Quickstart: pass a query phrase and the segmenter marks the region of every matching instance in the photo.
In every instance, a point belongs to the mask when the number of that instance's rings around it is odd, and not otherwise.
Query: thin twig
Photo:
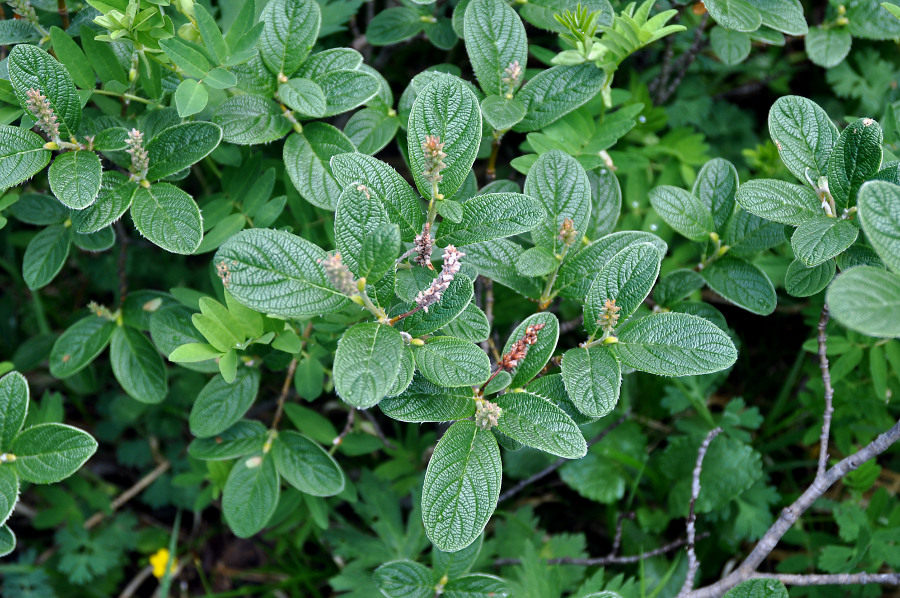
[[[822,427],[820,438],[820,449],[816,479],[821,479],[825,474],[827,468],[830,427],[833,411],[833,399],[834,391],[832,386],[827,353],[827,336],[826,329],[829,319],[829,311],[826,303],[822,309],[821,315],[818,324],[818,349],[819,363],[824,389],[824,407]]]
[[[688,566],[686,577],[679,596],[685,595],[692,590],[699,564],[695,551],[696,531],[695,525],[696,521],[695,505],[701,489],[700,482],[703,461],[713,439],[723,431],[721,427],[717,427],[709,432],[699,447],[695,466],[692,476],[692,490],[686,527],[687,531],[687,544]]]
[[[89,530],[96,526],[109,514],[116,511],[154,482],[171,467],[171,461],[165,460],[160,463],[151,471],[111,502],[109,513],[100,510],[84,522],[84,528]]]
[[[686,543],[686,539],[679,539],[663,546],[637,555],[619,556],[611,556],[583,559],[566,557],[550,559],[546,560],[547,564],[566,564],[584,566],[604,566],[614,564],[629,564],[639,562],[642,560],[670,552],[682,546]],[[516,565],[521,563],[520,559],[509,558],[507,559],[498,559],[494,561],[494,566],[501,566]],[[701,539],[706,537],[710,534],[706,532],[697,537]]]
[[[397,448],[386,436],[380,425],[372,413],[368,410],[363,410],[361,413],[372,425],[376,436],[381,440],[385,447],[393,450],[397,450]]]
[[[332,442],[332,446],[329,452],[333,454],[337,449],[352,429],[355,419],[355,414],[356,410],[354,407],[350,407],[345,425],[341,432]]]
[[[677,59],[678,71],[671,83],[666,87],[661,87],[655,99],[657,105],[665,103],[675,92],[680,85],[688,69],[693,64],[703,45],[703,34],[710,15],[706,12],[695,29],[693,42],[688,51]]]
[[[780,516],[766,532],[748,556],[737,568],[724,578],[708,586],[693,591],[687,595],[691,598],[715,598],[722,595],[729,589],[754,576],[758,576],[756,570],[759,566],[774,549],[782,537],[811,506],[820,497],[834,484],[850,472],[856,470],[864,463],[878,456],[900,439],[900,420],[862,449],[843,459],[827,471],[824,476],[815,479],[810,487],[792,504],[784,509]]]
[[[621,546],[624,520],[628,519],[632,520],[636,517],[634,512],[621,513],[620,511],[617,518],[616,528],[612,548],[607,556],[612,557],[616,556]]]
[[[493,329],[494,313],[494,304],[493,281],[489,278],[479,276],[477,281],[480,281],[482,289],[483,305],[484,312],[487,318],[488,324],[489,337],[481,343],[481,347],[487,354],[491,348],[490,335]],[[499,355],[497,355],[496,347],[494,347],[495,361],[499,361]]]
[[[124,228],[120,221],[117,221],[114,226],[120,246],[120,250],[117,262],[117,270],[119,285],[119,305],[120,309],[123,304],[128,291],[127,272],[127,249],[129,241]]]
[[[271,429],[276,430],[281,418],[282,418],[285,403],[291,389],[294,376],[298,363],[297,359],[293,358],[290,363],[279,395],[275,414],[272,422]]]
[[[793,574],[759,573],[753,574],[752,578],[776,579],[786,585],[801,586],[840,585],[858,585],[877,584],[899,586],[900,582],[900,573],[863,573],[825,574]]]
[[[66,0],[57,0],[57,10],[61,20],[62,29],[65,30],[69,28],[70,24],[68,10]]]
[[[514,486],[499,496],[498,503],[507,500],[522,491],[524,488],[545,477],[556,470],[570,459],[560,458],[549,466],[535,474],[519,482]],[[626,412],[616,421],[606,428],[596,437],[587,443],[589,447],[599,442],[620,425],[629,417],[630,413]]]

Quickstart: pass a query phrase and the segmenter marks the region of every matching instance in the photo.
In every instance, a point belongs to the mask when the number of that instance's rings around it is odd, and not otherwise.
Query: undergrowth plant
[[[825,596],[838,584],[847,595],[868,596],[900,583],[900,510],[896,481],[900,371],[900,104],[896,47],[900,7],[864,0],[816,8],[799,0],[672,2],[256,0],[91,0],[81,3],[9,0],[0,28],[0,282],[0,552],[17,560],[0,566],[8,595],[134,595],[158,579],[157,595],[231,595],[480,598],[748,597]],[[29,385],[44,394],[29,404]]]

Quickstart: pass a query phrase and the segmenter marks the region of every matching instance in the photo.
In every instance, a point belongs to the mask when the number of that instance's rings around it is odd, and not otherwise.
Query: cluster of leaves
[[[56,487],[27,489],[40,508],[24,508],[36,530],[57,528],[54,549],[37,556],[29,536],[4,574],[4,590],[50,595],[71,583],[87,595],[113,594],[130,566],[124,553],[150,554],[167,544],[173,556],[158,576],[165,594],[172,576],[195,570],[205,593],[214,534],[251,538],[277,561],[305,564],[285,573],[284,586],[356,596],[594,598],[676,595],[686,574],[683,557],[651,550],[679,535],[689,511],[712,536],[697,543],[708,578],[770,527],[780,504],[803,490],[770,463],[792,461],[820,436],[823,392],[812,334],[801,333],[794,348],[769,331],[802,319],[813,328],[825,302],[836,320],[827,326],[835,399],[834,454],[849,454],[898,419],[894,397],[900,390],[900,177],[896,58],[876,42],[898,37],[897,3],[861,0],[805,13],[801,0],[708,0],[704,3],[463,0],[368,3],[365,18],[359,1],[92,0],[78,13],[40,0],[10,0],[16,19],[0,21],[0,44],[12,46],[0,69],[0,265],[12,277],[0,307],[14,315],[0,325],[0,430],[0,554],[13,552],[16,540],[6,523],[19,499],[20,483],[48,484],[69,477],[98,449],[94,438],[62,421],[92,429],[108,457]],[[895,571],[899,502],[871,462],[844,479],[845,491],[816,503],[834,519],[784,536],[795,552],[775,567],[781,573]],[[788,95],[804,60],[784,59],[801,35],[818,80],[849,104]],[[144,525],[123,504],[137,497],[162,520],[185,508],[198,514],[191,535]],[[772,139],[759,139],[752,109],[732,103],[729,96],[760,80]],[[497,507],[554,470],[562,482],[529,507]],[[731,597],[788,596],[781,582],[756,578],[730,590]],[[694,502],[692,480],[698,446],[714,427],[723,431],[708,447]],[[615,574],[582,563],[611,544]],[[29,410],[28,386],[21,371],[49,392]],[[117,501],[115,483],[142,478]],[[121,221],[128,211],[137,235]]]

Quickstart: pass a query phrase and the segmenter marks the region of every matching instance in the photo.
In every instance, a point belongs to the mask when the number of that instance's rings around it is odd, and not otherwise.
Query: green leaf
[[[552,402],[538,395],[523,390],[504,394],[497,397],[496,401],[503,411],[497,427],[500,431],[525,445],[568,459],[577,459],[583,457],[587,451],[586,441],[574,421]]]
[[[291,129],[291,124],[279,106],[272,100],[253,94],[244,94],[227,98],[219,105],[211,120],[222,128],[225,141],[241,145],[253,145],[267,143],[284,137]]]
[[[303,78],[293,78],[279,87],[278,94],[285,105],[304,116],[312,118],[318,118],[324,116],[326,112],[326,97],[322,88],[314,81]]]
[[[343,69],[330,72],[316,78],[316,82],[323,90],[326,100],[326,108],[323,116],[332,116],[349,111],[367,102],[376,96],[380,88],[380,82],[376,77],[365,71]]]
[[[313,80],[322,75],[338,70],[359,70],[363,63],[363,56],[357,51],[351,48],[339,47],[317,52],[304,61],[296,75],[298,77]]]
[[[199,113],[206,107],[209,97],[206,88],[200,83],[193,79],[184,79],[178,86],[175,92],[174,97],[179,116],[183,118]]]
[[[756,5],[760,12],[762,19],[762,24],[766,26],[789,35],[798,36],[806,35],[809,31],[804,14],[803,6],[799,0],[757,0]]]
[[[756,31],[762,23],[762,17],[759,11],[750,3],[744,0],[706,0],[705,5],[711,17],[723,26],[732,30],[744,32]]]
[[[96,232],[84,234],[79,233],[72,235],[72,240],[76,247],[84,251],[91,252],[102,252],[112,247],[115,243],[116,236],[113,227],[107,227]]]
[[[850,32],[846,27],[835,27],[825,28],[820,26],[811,29],[805,37],[805,49],[811,62],[823,68],[832,68],[842,62],[851,49],[852,39]]]
[[[93,151],[70,151],[59,155],[53,162],[48,172],[48,178],[51,189],[56,197],[65,205],[76,210],[80,210],[92,204],[100,191],[102,169],[99,157]]]
[[[458,79],[450,76],[443,76],[436,79],[418,94],[412,107],[408,125],[408,157],[414,180],[421,194],[428,199],[432,196],[432,185],[423,174],[426,169],[423,147],[427,136],[437,136],[443,145],[445,169],[441,171],[442,179],[437,185],[439,192],[448,198],[456,192],[470,172],[480,144],[482,135],[482,119],[479,104],[475,94]]]
[[[16,455],[15,465],[19,478],[25,481],[40,484],[56,483],[74,474],[96,451],[98,444],[90,434],[70,426],[57,423],[47,423],[33,426],[20,433],[13,443],[11,452]]]
[[[808,297],[816,294],[827,287],[834,277],[836,270],[835,260],[828,260],[812,267],[806,265],[799,260],[794,260],[789,266],[785,275],[785,290],[794,297]]]
[[[621,231],[603,237],[577,252],[574,257],[568,257],[560,268],[554,288],[564,297],[579,300],[584,300],[595,275],[614,256],[627,246],[639,243],[652,243],[663,257],[667,250],[667,244],[653,233],[633,231]]]
[[[11,529],[8,526],[4,525],[0,527],[0,557],[6,556],[14,550],[16,545],[16,538]]]
[[[414,355],[418,368],[427,379],[435,384],[448,387],[477,386],[485,382],[490,374],[490,362],[487,355],[482,349],[470,342],[449,336],[437,336],[426,340],[424,345],[414,347]]]
[[[447,220],[442,221],[435,240],[439,246],[451,244],[459,246],[515,235],[530,231],[545,218],[544,210],[538,201],[526,195],[515,193],[493,193],[477,196],[463,203],[463,216],[458,224]]]
[[[556,66],[541,72],[526,83],[516,96],[526,107],[527,113],[524,119],[512,128],[516,131],[523,132],[539,130],[586,103],[596,95],[606,82],[606,73],[589,62],[584,64]]]
[[[885,40],[892,39],[900,36],[900,23],[884,5],[889,4],[897,5],[896,0],[885,2],[878,0],[869,0],[862,2],[848,3],[848,10],[846,16],[849,22],[848,26],[853,37],[864,39]]]
[[[113,176],[118,173],[108,171],[103,175],[100,191],[96,199],[89,207],[72,213],[71,218],[75,231],[83,234],[96,232],[110,226],[120,218],[131,205],[134,193],[138,186],[136,182],[120,182],[122,178]]]
[[[261,451],[268,436],[266,428],[259,421],[240,420],[228,429],[213,437],[193,439],[188,447],[188,453],[195,458],[205,460],[222,460],[235,458],[255,452]]]
[[[403,346],[403,341],[399,332],[392,327],[372,322],[353,325],[341,338],[335,355],[333,370],[336,393],[346,402],[355,407],[365,409],[375,405],[386,396],[398,374]]]
[[[868,239],[887,266],[895,271],[900,273],[900,187],[886,182],[878,181],[872,181],[862,186],[859,195],[859,217]]]
[[[619,183],[614,173],[606,167],[600,167],[588,173],[592,189],[592,203],[591,220],[585,234],[591,241],[613,232],[621,212],[622,192]]]
[[[829,189],[839,209],[854,205],[857,193],[864,182],[873,177],[880,167],[883,155],[882,145],[883,137],[882,130],[878,123],[869,118],[862,118],[847,126],[841,134],[828,160],[828,179]]]
[[[420,423],[429,422],[441,422],[465,419],[475,414],[475,404],[472,389],[465,387],[448,388],[432,384],[421,373],[416,373],[408,387],[397,396],[383,399],[378,405],[384,414],[399,421]]]
[[[846,327],[870,336],[882,338],[892,338],[900,336],[900,276],[873,266],[857,266],[844,272],[832,282],[827,292],[826,301],[833,317]]]
[[[15,127],[0,124],[0,188],[4,189],[16,186],[29,179],[44,168],[50,160],[51,152],[44,149],[44,141],[38,134]]]
[[[764,219],[738,208],[726,225],[722,238],[723,244],[729,246],[729,254],[739,256],[749,256],[771,248],[776,247],[785,241],[784,228],[782,224]]]
[[[474,72],[482,89],[488,94],[500,94],[515,93],[520,81],[512,88],[501,80],[506,76],[505,71],[509,65],[516,61],[523,74],[526,67],[528,52],[525,28],[515,11],[504,0],[473,0],[466,7],[464,21],[466,49]]]
[[[854,243],[860,231],[852,221],[833,218],[822,217],[802,223],[795,231],[791,239],[791,244],[796,257],[809,266],[815,266],[831,259],[845,250]]]
[[[442,334],[459,338],[475,343],[479,343],[487,340],[490,332],[490,326],[486,314],[473,303],[470,302],[462,312],[452,321],[439,331]]]
[[[422,496],[422,514],[427,536],[437,548],[446,552],[461,550],[476,540],[481,534],[497,504],[501,481],[501,459],[496,440],[490,432],[481,430],[471,421],[456,421],[445,433],[437,445],[427,467]]]
[[[581,234],[585,232],[591,215],[592,199],[590,183],[585,170],[576,159],[559,150],[552,150],[541,155],[532,166],[527,175],[524,190],[524,194],[538,200],[547,214],[531,232],[535,245],[549,249],[555,254],[562,253],[563,243],[558,238],[559,232],[565,220],[570,218],[575,231]]]
[[[204,45],[208,50],[216,62],[221,64],[229,55],[229,48],[215,20],[208,10],[201,5],[193,7],[194,15],[196,19],[198,29],[201,35]]]
[[[237,85],[237,79],[234,74],[222,67],[216,67],[209,71],[201,82],[213,89],[223,90],[238,86]]]
[[[274,456],[270,454],[255,454],[239,459],[230,472],[222,493],[222,511],[226,522],[234,534],[242,538],[248,538],[261,530],[273,515],[277,506],[280,492],[280,478],[274,462]]]
[[[420,310],[398,322],[398,328],[415,337],[431,333],[445,326],[455,319],[471,302],[474,292],[472,280],[462,274],[457,274],[447,289],[443,294],[439,302],[429,307],[429,311]],[[402,313],[411,310],[414,306],[408,305],[401,305]]]
[[[412,37],[421,32],[425,24],[420,18],[419,12],[412,8],[405,7],[393,7],[383,10],[373,17],[367,26],[366,35],[368,42],[374,46],[381,46],[394,44]]]
[[[24,19],[14,18],[0,21],[0,44],[5,45],[39,42],[42,37],[41,32],[37,30],[35,26]],[[60,51],[56,47],[55,39],[52,34],[54,29],[60,30],[54,26],[51,30],[51,40],[54,41],[54,52]]]
[[[709,287],[718,294],[732,303],[758,315],[768,315],[774,311],[777,299],[773,285],[766,274],[755,265],[743,260],[726,256],[716,261],[701,272]]]
[[[147,149],[150,165],[147,175],[147,180],[158,180],[181,171],[202,159],[215,149],[221,141],[223,135],[222,128],[213,123],[202,121],[195,121],[174,125],[164,130],[155,136],[147,145]]]
[[[444,587],[442,598],[508,598],[511,594],[509,586],[505,580],[492,575],[477,573],[462,577],[451,579]]]
[[[559,261],[550,249],[538,247],[532,247],[520,254],[515,264],[517,272],[523,276],[532,277],[538,277],[545,276],[554,272],[559,264]]]
[[[296,71],[307,56],[315,43],[321,24],[321,10],[318,3],[313,0],[271,0],[263,10],[261,17],[264,27],[259,39],[258,48],[263,61],[273,74],[280,74],[288,77]]]
[[[706,283],[702,276],[698,273],[692,270],[684,269],[679,269],[671,272],[662,277],[654,289],[653,294],[655,302],[661,306],[667,307],[676,302],[681,300],[704,287]]]
[[[813,102],[800,96],[785,96],[780,98],[772,105],[768,117],[769,132],[778,149],[781,159],[792,173],[801,181],[814,181],[827,174],[828,158],[839,136],[838,130],[823,109]]]
[[[405,346],[404,350],[401,357],[399,370],[397,377],[389,389],[388,396],[393,397],[402,393],[408,388],[412,381],[415,370],[415,363],[413,354],[410,346]],[[317,388],[317,392],[321,393],[321,388]]]
[[[521,359],[513,374],[513,378],[510,386],[514,388],[524,386],[542,370],[554,352],[559,336],[559,324],[555,314],[545,312],[534,314],[525,319],[510,335],[501,353],[506,354],[511,350],[513,345],[525,335],[527,327],[531,325],[544,324],[544,328],[537,332],[537,342],[529,347],[525,357]]]
[[[379,199],[362,184],[349,184],[342,193],[335,208],[334,231],[335,243],[344,263],[357,277],[365,275],[360,273],[360,260],[363,256],[363,248],[367,240],[380,227],[389,223],[386,211]],[[389,260],[396,259],[396,252]]]
[[[381,151],[395,136],[400,125],[400,121],[396,115],[392,114],[392,110],[381,107],[367,107],[355,113],[349,120],[344,128],[344,133],[357,148],[359,152],[369,155],[373,155]]]
[[[59,121],[61,136],[66,139],[77,135],[81,117],[81,103],[71,76],[66,69],[45,51],[33,45],[21,44],[12,48],[8,60],[9,77],[20,105],[29,114],[26,92],[32,89],[37,89],[45,96]]]
[[[401,239],[405,242],[410,242],[421,232],[424,222],[424,215],[417,195],[401,175],[388,165],[370,156],[358,153],[345,153],[334,156],[330,161],[335,177],[342,188],[355,182],[365,185],[372,194],[379,199],[387,212],[389,220],[400,227]]]
[[[13,441],[23,426],[29,405],[29,389],[27,381],[19,372],[13,371],[0,378],[0,452],[5,453],[9,451]],[[6,520],[4,516],[0,516],[0,521]]]
[[[665,185],[654,188],[650,193],[650,202],[656,212],[672,228],[690,240],[698,242],[708,240],[711,232],[715,232],[712,214],[704,202],[687,191],[677,187]]]
[[[227,289],[238,301],[256,311],[300,318],[338,311],[349,304],[349,300],[331,286],[319,261],[327,256],[322,249],[300,237],[286,232],[266,229],[252,229],[239,232],[220,247],[214,260]]]
[[[585,299],[584,314],[584,325],[590,335],[596,335],[599,328],[599,320],[604,311],[605,301],[614,301],[620,309],[619,318],[623,322],[634,313],[651,291],[659,273],[660,265],[660,256],[655,247],[648,243],[640,243],[626,248],[614,256],[600,271],[595,278]]]
[[[80,38],[89,65],[93,68],[101,82],[110,82],[115,81],[127,86],[128,78],[126,73],[111,45],[99,39],[100,35],[85,23],[79,29]],[[140,64],[143,71],[145,66],[142,60]]]
[[[440,579],[438,574],[419,563],[408,560],[399,560],[386,563],[378,567],[374,573],[375,582],[384,596],[401,598],[433,598],[435,591]]]
[[[795,226],[802,224],[809,220],[822,217],[824,213],[821,204],[814,191],[808,187],[769,179],[751,180],[737,188],[736,200],[747,212],[772,221]]]
[[[533,299],[538,299],[541,293],[541,286],[537,279],[523,276],[517,272],[516,265],[525,250],[517,243],[509,239],[495,239],[490,241],[469,245],[465,247],[467,263],[477,269],[478,273],[523,295]]]
[[[50,373],[57,378],[63,379],[73,375],[89,365],[107,346],[116,327],[115,323],[95,315],[91,315],[80,320],[70,327],[56,340],[50,353],[49,362]]]
[[[137,330],[129,327],[117,327],[112,336],[110,347],[110,360],[115,377],[124,390],[132,397],[143,403],[158,403],[164,400],[168,391],[167,384],[167,372],[161,356],[146,336]]]
[[[183,72],[189,77],[202,78],[210,68],[210,64],[204,55],[200,51],[196,50],[183,41],[176,37],[162,39],[158,42],[160,47],[168,58]]]
[[[138,187],[134,194],[130,212],[136,228],[153,243],[169,252],[187,255],[193,253],[201,244],[203,233],[202,219],[199,208],[190,195],[179,188],[168,183],[157,183],[148,188]]]
[[[707,162],[698,174],[693,187],[693,195],[701,199],[711,213],[713,218],[714,230],[721,231],[734,213],[735,195],[739,184],[737,171],[732,163],[726,160],[716,158]]]
[[[622,362],[635,369],[663,376],[683,376],[712,373],[728,368],[737,360],[737,351],[727,334],[705,319],[682,313],[669,312],[653,314],[626,324],[618,336],[618,355]]]
[[[724,598],[789,598],[788,591],[782,582],[774,579],[753,579],[742,583],[726,593]]]
[[[333,174],[330,160],[334,156],[355,150],[350,140],[338,129],[329,124],[315,122],[305,126],[303,132],[292,134],[285,143],[283,155],[286,171],[302,197],[315,206],[330,210],[334,210],[344,185],[340,184]]]
[[[455,579],[464,575],[471,569],[478,557],[483,545],[483,536],[464,549],[456,552],[444,552],[437,549],[432,549],[432,564],[434,572],[439,576],[446,576],[450,579]]]
[[[83,89],[93,89],[96,82],[95,76],[90,64],[80,46],[63,30],[55,26],[50,28],[50,36],[53,47],[54,53],[65,66],[69,72],[77,86]],[[10,24],[26,25],[26,23],[15,21],[5,21],[4,24]],[[32,26],[28,23],[29,27],[33,30]]]
[[[235,380],[230,384],[225,382],[221,376],[214,376],[199,393],[192,407],[189,419],[191,433],[197,437],[206,437],[218,435],[234,425],[247,411],[255,400],[259,389],[260,375],[258,368],[244,367],[238,370]]]
[[[751,47],[751,38],[749,34],[744,32],[727,29],[720,26],[712,27],[710,34],[710,41],[712,49],[725,65],[733,66],[742,62],[749,56]]]
[[[26,249],[23,259],[23,278],[29,289],[36,290],[50,283],[61,270],[64,265],[69,253],[72,233],[71,228],[63,225],[51,225],[41,231],[31,239]]]
[[[5,467],[0,467],[0,525],[4,525],[12,513],[18,500],[19,489],[18,477],[12,467],[7,466]]]
[[[566,393],[579,412],[591,417],[603,417],[612,411],[618,402],[621,383],[621,368],[618,361],[609,349],[603,346],[596,346],[588,348],[578,347],[570,349],[563,355],[561,366]]]
[[[192,363],[221,358],[224,353],[207,343],[187,343],[176,348],[168,355],[168,359],[173,362],[184,363]]]
[[[517,99],[498,95],[489,95],[481,101],[481,110],[485,119],[495,131],[505,131],[511,128],[520,122],[525,117],[527,110],[524,104]]]
[[[273,444],[273,454],[277,470],[287,482],[302,492],[315,496],[332,496],[342,492],[345,484],[344,475],[338,463],[318,444],[307,436],[293,431],[283,431],[277,436]]]
[[[373,233],[365,238],[359,260],[359,275],[365,278],[371,283],[376,283],[389,272],[395,270],[396,256],[400,253],[401,245],[401,239],[398,225],[384,224],[376,229]]]

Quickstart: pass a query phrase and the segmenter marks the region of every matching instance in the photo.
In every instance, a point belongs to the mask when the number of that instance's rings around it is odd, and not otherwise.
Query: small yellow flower
[[[153,569],[152,573],[156,578],[160,579],[166,574],[166,565],[169,561],[170,553],[167,548],[161,548],[151,556],[149,560]],[[169,571],[170,574],[174,574],[177,567],[177,560],[173,556]]]

